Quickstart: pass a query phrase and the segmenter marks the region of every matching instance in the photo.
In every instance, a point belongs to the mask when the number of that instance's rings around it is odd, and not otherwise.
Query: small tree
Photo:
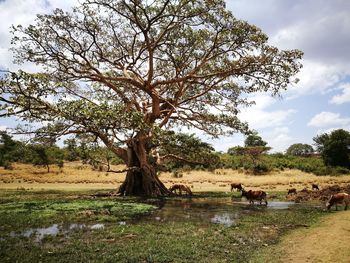
[[[241,155],[245,156],[245,165],[246,169],[248,169],[252,168],[253,172],[256,173],[265,172],[268,170],[267,166],[263,165],[261,161],[261,156],[266,153],[271,149],[271,147],[263,146],[248,146],[244,147],[240,146],[236,146],[228,149],[228,154],[233,155]]]
[[[65,159],[69,161],[75,161],[79,159],[79,149],[77,144],[77,140],[75,138],[65,139],[64,144],[66,145],[64,149],[65,153]]]
[[[254,131],[246,137],[245,142],[244,140],[245,147],[250,147],[261,146],[263,147],[267,145],[267,142],[263,141],[262,137],[258,135],[259,134],[255,131]]]
[[[49,147],[45,145],[41,144],[34,144],[27,146],[30,150],[30,152],[28,156],[27,162],[29,162],[36,166],[43,166],[47,168],[47,171],[49,174],[50,170],[50,165],[55,164],[60,168],[64,167],[63,166],[63,160],[64,154],[62,150],[58,147],[56,146],[51,146]]]
[[[288,155],[299,156],[307,156],[311,155],[314,151],[313,147],[312,146],[308,144],[297,143],[295,144],[290,145],[286,151],[287,156]]]
[[[236,146],[228,148],[227,153],[227,154],[232,155],[239,155],[243,154],[243,148],[245,147],[239,146]]]
[[[350,168],[350,133],[342,129],[337,129],[329,134],[325,133],[315,137],[313,139],[315,142],[317,149],[317,151],[321,153],[323,159],[325,164],[331,166],[340,166]]]

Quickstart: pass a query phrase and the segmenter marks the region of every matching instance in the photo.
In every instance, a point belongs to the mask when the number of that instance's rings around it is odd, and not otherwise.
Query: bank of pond
[[[8,190],[0,192],[0,262],[202,262],[247,262],[278,242],[282,235],[293,229],[300,227],[307,227],[313,224],[326,214],[323,202],[309,202],[295,203],[283,199],[286,193],[275,193],[276,198],[269,200],[268,205],[251,205],[237,193],[196,193],[192,196],[148,199],[121,197],[94,197],[93,192],[35,191],[13,191]]]

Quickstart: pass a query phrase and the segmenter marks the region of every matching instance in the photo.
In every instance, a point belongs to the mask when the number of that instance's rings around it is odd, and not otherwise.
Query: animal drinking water
[[[176,184],[172,186],[169,189],[169,191],[174,193],[177,194],[182,195],[182,191],[184,191],[186,194],[191,195],[192,195],[192,192],[188,186],[180,184]]]
[[[350,198],[349,194],[345,193],[339,193],[332,195],[328,202],[327,203],[327,210],[329,210],[335,203],[336,209],[337,210],[337,204],[341,204],[344,203],[345,205],[344,211],[345,210],[347,210],[347,208],[350,203]]]

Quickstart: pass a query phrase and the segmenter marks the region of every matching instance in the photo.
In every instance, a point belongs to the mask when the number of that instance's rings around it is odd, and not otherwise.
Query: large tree
[[[159,0],[151,1],[129,0],[87,0],[68,14],[57,8],[52,14],[38,15],[35,24],[25,27],[19,26],[14,28],[13,48],[18,63],[33,62],[39,66],[40,72],[30,74],[22,71],[9,73],[0,83],[0,116],[16,115],[21,119],[32,122],[44,122],[48,124],[32,132],[40,135],[91,134],[101,141],[126,163],[128,170],[125,181],[119,190],[122,195],[165,195],[170,193],[157,177],[155,167],[149,160],[157,145],[156,141],[167,135],[162,131],[181,126],[195,128],[215,137],[240,131],[247,131],[247,124],[240,121],[237,117],[240,105],[249,105],[246,94],[263,91],[276,95],[294,80],[293,76],[299,71],[302,52],[295,50],[281,51],[268,44],[268,37],[257,27],[234,17],[225,7],[225,0]]]

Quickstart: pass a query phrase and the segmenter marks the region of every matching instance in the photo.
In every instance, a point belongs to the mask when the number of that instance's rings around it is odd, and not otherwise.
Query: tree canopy
[[[178,127],[194,128],[215,137],[236,132],[248,132],[248,125],[237,118],[239,107],[251,105],[245,95],[256,92],[268,92],[274,96],[295,80],[294,75],[299,71],[302,52],[297,50],[281,50],[268,44],[268,38],[258,27],[237,19],[226,9],[224,0],[164,0],[150,1],[128,0],[87,0],[68,13],[56,8],[52,14],[38,15],[35,23],[27,27],[18,26],[13,28],[13,49],[17,63],[32,62],[39,66],[38,72],[32,73],[21,71],[8,73],[0,82],[0,116],[15,116],[28,122],[45,123],[42,127],[26,131],[39,135],[60,136],[68,134],[90,134],[103,143],[123,160],[129,168],[126,180],[119,190],[122,195],[162,195],[170,193],[156,176],[154,168],[147,159],[157,144],[152,142],[167,135],[164,131]]]
[[[313,138],[315,142],[317,149],[321,154],[324,161],[326,165],[335,166],[340,166],[350,168],[350,134],[348,131],[341,129],[337,129],[329,134],[325,133],[317,136]]]
[[[20,155],[21,155],[20,150],[20,149],[22,145],[20,142],[13,140],[11,136],[4,131],[0,131],[0,166],[9,167],[11,162],[16,161],[18,160]]]
[[[264,141],[261,136],[259,136],[257,132],[251,132],[246,138],[244,142],[245,146],[245,147],[249,147],[262,146],[263,147],[267,145],[267,142]]]
[[[297,143],[295,144],[290,145],[286,151],[287,156],[288,155],[299,156],[306,156],[311,155],[314,151],[313,147],[312,146],[308,144]]]

